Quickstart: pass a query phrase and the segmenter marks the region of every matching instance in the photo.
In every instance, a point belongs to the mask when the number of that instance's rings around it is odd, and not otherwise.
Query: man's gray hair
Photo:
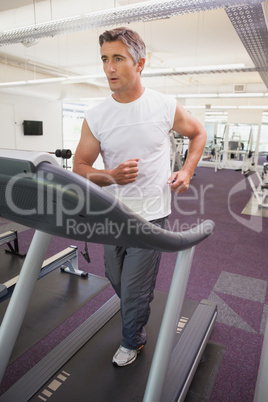
[[[119,28],[116,28],[105,32],[99,36],[99,43],[101,48],[104,42],[113,42],[119,40],[123,42],[127,47],[129,52],[132,57],[134,64],[137,64],[141,58],[145,58],[146,54],[146,47],[144,42],[137,32],[123,27]]]

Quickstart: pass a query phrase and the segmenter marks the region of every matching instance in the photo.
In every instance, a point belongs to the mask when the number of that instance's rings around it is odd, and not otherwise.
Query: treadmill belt
[[[155,292],[155,298],[152,304],[152,311],[149,322],[146,328],[148,343],[143,349],[135,362],[128,366],[124,367],[114,367],[112,364],[112,357],[119,345],[121,337],[121,321],[120,312],[118,313],[87,342],[45,385],[29,401],[62,401],[69,402],[76,400],[80,402],[98,401],[107,402],[114,401],[119,402],[142,401],[156,342],[166,301],[167,295],[159,292]],[[182,314],[185,317],[191,317],[199,303],[188,300],[184,303]],[[180,338],[179,332],[176,336],[176,341]]]

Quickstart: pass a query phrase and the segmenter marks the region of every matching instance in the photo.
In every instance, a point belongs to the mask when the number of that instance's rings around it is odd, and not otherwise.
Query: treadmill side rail
[[[173,351],[171,357],[162,394],[161,401],[165,402],[166,401],[172,402],[179,401],[183,401],[187,393],[195,372],[213,328],[217,315],[217,307],[215,303],[204,303],[200,302],[190,321],[183,332],[179,342],[178,342]]]

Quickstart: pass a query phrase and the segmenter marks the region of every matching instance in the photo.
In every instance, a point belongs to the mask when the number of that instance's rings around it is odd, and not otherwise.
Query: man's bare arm
[[[177,192],[182,193],[187,190],[189,186],[190,180],[193,175],[197,165],[203,153],[206,142],[207,135],[205,129],[197,119],[190,114],[178,103],[177,105],[174,122],[173,129],[180,134],[189,138],[190,141],[186,160],[182,169],[182,170],[173,173],[168,181],[172,190]]]
[[[130,183],[135,181],[138,174],[138,158],[135,158],[125,161],[115,168],[113,169],[99,169],[93,168],[93,165],[100,153],[100,143],[93,135],[85,119],[82,126],[82,127],[80,140],[75,153],[73,171],[78,174],[92,181],[100,186],[106,186],[117,183],[121,185]]]

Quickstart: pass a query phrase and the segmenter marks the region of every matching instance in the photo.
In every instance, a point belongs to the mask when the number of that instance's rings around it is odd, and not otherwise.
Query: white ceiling
[[[152,70],[180,68],[185,71],[190,66],[194,71],[203,66],[241,64],[248,68],[254,69],[254,64],[224,9],[190,13],[159,20],[132,23],[127,26],[139,32],[147,46],[147,60],[143,81],[144,85],[171,94],[180,95],[232,93],[236,84],[245,84],[245,91],[249,93],[267,93],[267,87],[258,72],[239,72],[196,74],[198,73],[170,76],[158,76],[146,78],[146,73]],[[98,37],[106,28],[58,35],[54,37],[40,39],[29,47],[19,43],[0,46],[0,83],[33,79],[86,75],[96,76],[102,73],[98,43]],[[101,1],[79,0],[1,0],[0,9],[0,24],[2,32],[48,21],[52,21],[62,18],[116,8],[142,2],[127,0],[105,0]],[[23,93],[55,99],[72,100],[90,97],[105,96],[109,91],[105,79],[93,77],[89,79],[82,78],[74,83],[69,82],[41,85],[30,84],[21,86],[0,87],[0,92]],[[262,4],[267,23],[268,10],[267,1]],[[257,100],[262,104],[268,103],[268,97]],[[255,98],[250,98],[250,102],[256,102]]]
[[[28,5],[32,5],[33,4],[33,0],[10,0],[8,1],[1,1],[0,5],[0,9],[1,13],[3,11],[14,9]],[[43,0],[36,0],[36,2],[41,1]]]

